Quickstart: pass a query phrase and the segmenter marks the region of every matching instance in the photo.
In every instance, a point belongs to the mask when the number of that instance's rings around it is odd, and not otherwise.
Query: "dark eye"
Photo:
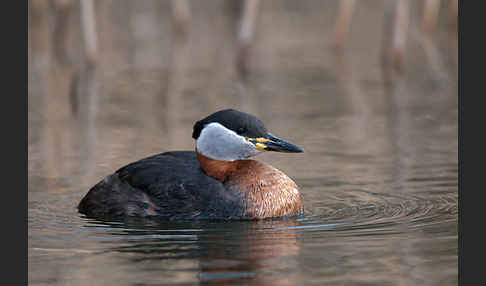
[[[237,134],[241,135],[242,134],[246,132],[246,129],[243,127],[239,127],[237,130]]]

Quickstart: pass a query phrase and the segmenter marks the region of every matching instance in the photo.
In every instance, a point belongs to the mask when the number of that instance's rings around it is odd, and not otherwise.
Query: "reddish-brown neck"
[[[238,161],[225,161],[215,160],[207,157],[198,152],[196,148],[197,157],[202,168],[206,173],[208,175],[222,182],[224,182],[228,177],[230,175],[236,170],[238,165]]]

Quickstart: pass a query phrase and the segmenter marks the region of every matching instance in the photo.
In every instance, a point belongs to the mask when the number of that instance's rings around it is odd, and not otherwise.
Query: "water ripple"
[[[376,193],[365,191],[348,191],[345,196],[335,196],[329,195],[332,199],[315,207],[302,223],[307,225],[294,229],[307,229],[320,228],[321,224],[327,229],[343,231],[356,230],[364,231],[377,234],[391,230],[392,228],[396,230],[425,229],[429,226],[444,223],[449,223],[457,219],[457,193],[443,192],[439,194],[430,193],[419,195],[390,194]],[[323,222],[329,222],[324,225]]]

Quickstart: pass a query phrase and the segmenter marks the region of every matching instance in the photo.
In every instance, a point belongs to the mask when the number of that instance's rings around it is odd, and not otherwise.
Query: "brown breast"
[[[264,218],[298,214],[303,212],[303,208],[302,197],[295,182],[279,170],[263,162],[252,160],[241,160],[229,162],[210,159],[200,154],[196,151],[197,155],[202,168],[208,175],[221,181],[229,192],[237,192],[243,194],[242,198],[245,200],[246,210],[246,216],[253,218]]]

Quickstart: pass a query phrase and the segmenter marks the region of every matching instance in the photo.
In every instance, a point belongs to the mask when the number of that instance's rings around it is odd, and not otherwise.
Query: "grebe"
[[[289,152],[293,153],[304,152],[301,148],[268,133],[261,120],[252,115],[231,109],[226,109],[214,113],[194,124],[192,137],[196,140],[195,151],[177,151],[161,153],[129,164],[119,169],[113,174],[107,176],[89,190],[78,206],[79,212],[89,217],[111,217],[124,216],[157,217],[172,220],[220,219],[226,220],[235,219],[260,219],[274,217],[297,215],[303,213],[302,197],[295,182],[282,172],[268,164],[248,158],[266,151]]]

